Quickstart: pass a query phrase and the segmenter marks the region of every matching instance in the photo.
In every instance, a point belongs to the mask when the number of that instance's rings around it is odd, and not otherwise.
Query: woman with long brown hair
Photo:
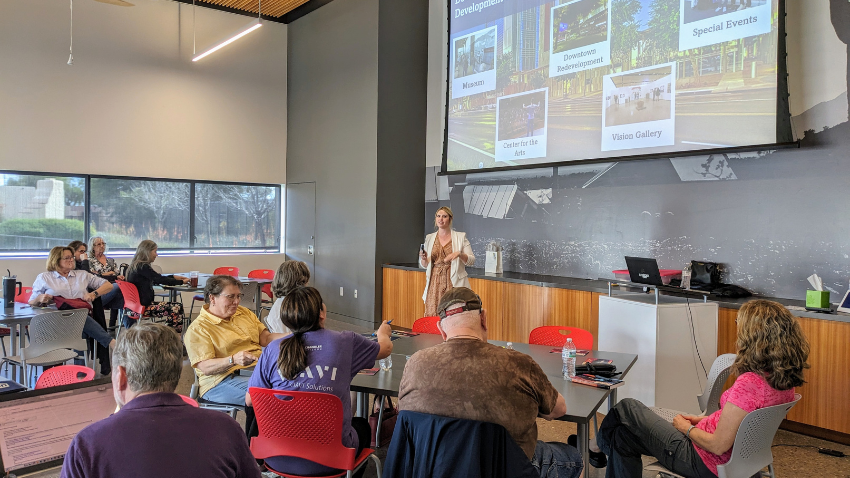
[[[640,477],[642,473],[641,454],[654,456],[668,469],[687,478],[712,478],[717,476],[717,466],[729,462],[736,434],[746,415],[754,410],[790,402],[795,398],[795,388],[803,384],[803,372],[808,367],[809,344],[796,318],[781,304],[765,300],[753,300],[741,306],[737,318],[737,356],[732,369],[738,376],[733,386],[721,395],[720,410],[708,416],[677,415],[671,424],[661,418],[639,401],[625,398],[613,408],[602,422],[597,440],[599,447],[609,457],[606,478]]]
[[[179,302],[161,302],[155,303],[153,285],[181,285],[188,282],[188,278],[181,276],[164,276],[155,271],[151,266],[158,256],[157,252],[158,248],[157,244],[151,240],[142,240],[139,245],[127,272],[127,281],[135,285],[138,291],[141,304],[145,306],[145,317],[165,319],[165,323],[179,333],[182,333],[184,315],[183,304]],[[124,325],[128,328],[136,322],[125,313],[124,320]]]
[[[389,356],[392,350],[391,329],[386,320],[377,331],[377,343],[351,331],[335,332],[324,328],[327,312],[320,293],[313,287],[301,287],[288,293],[282,302],[280,316],[283,324],[293,333],[270,343],[260,357],[248,386],[280,390],[329,393],[339,397],[343,405],[343,426],[342,443],[349,448],[356,448],[358,453],[370,445],[370,428],[365,418],[352,418],[350,391],[350,382],[362,368],[371,368],[376,360]],[[307,460],[289,457],[273,457],[265,460],[267,467],[279,472],[307,476],[322,476],[340,472]],[[251,405],[250,395],[246,395],[246,405]]]

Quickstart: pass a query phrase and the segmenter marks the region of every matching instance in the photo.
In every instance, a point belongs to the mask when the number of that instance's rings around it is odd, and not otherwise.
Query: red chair
[[[85,366],[73,365],[62,365],[47,369],[41,374],[36,383],[35,389],[40,389],[57,386],[74,384],[81,382],[92,381],[95,376],[95,371]],[[83,374],[82,378],[79,374]]]
[[[256,416],[260,436],[252,438],[250,448],[255,458],[262,459],[278,456],[292,456],[306,459],[325,466],[346,471],[323,478],[346,476],[350,478],[353,472],[365,465],[366,459],[371,457],[375,462],[380,478],[380,462],[372,449],[365,449],[356,457],[356,449],[345,447],[342,443],[343,406],[338,397],[327,393],[282,391],[251,387],[249,392]],[[291,478],[301,477],[269,469],[280,476]]]
[[[120,332],[123,322],[123,315],[128,310],[138,315],[135,320],[140,321],[144,318],[146,307],[141,304],[140,301],[138,290],[135,285],[127,281],[117,280],[116,282],[120,289],[124,299],[124,308],[122,311],[122,316],[116,332],[116,339]]]
[[[226,275],[234,277],[239,277],[239,267],[219,267],[214,270],[213,275]],[[191,320],[195,303],[199,301],[204,302],[204,294],[196,294],[193,298],[192,304],[190,308],[189,320]]]
[[[239,277],[239,268],[235,267],[219,267],[214,270],[213,275],[228,275],[234,277]]]
[[[256,269],[258,270],[253,270],[248,273],[248,278],[257,279],[264,279],[273,280],[275,273],[275,271],[268,269]],[[267,283],[262,286],[261,290],[269,299],[273,299],[273,294],[271,290],[271,283]]]
[[[24,303],[24,304],[28,303],[31,297],[32,293],[32,287],[23,287],[20,293],[15,296],[15,302],[20,303]]]
[[[573,327],[559,326],[541,326],[532,330],[529,336],[529,344],[556,347],[563,347],[566,342],[567,338],[572,338],[576,348],[582,350],[592,350],[594,338],[591,333],[583,329]]]
[[[424,317],[416,320],[413,325],[412,330],[413,332],[418,333],[433,334],[440,335],[440,331],[437,327],[437,323],[440,321],[440,317],[436,316],[431,317]]]
[[[200,408],[198,402],[191,398],[187,396],[183,395],[179,395],[184,402],[196,408]]]

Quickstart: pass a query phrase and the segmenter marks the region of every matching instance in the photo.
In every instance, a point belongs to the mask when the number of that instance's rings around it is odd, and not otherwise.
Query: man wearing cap
[[[399,398],[399,409],[442,416],[497,423],[505,427],[512,438],[526,454],[541,477],[579,477],[583,464],[578,450],[564,443],[547,443],[537,440],[536,417],[551,420],[564,415],[567,409],[564,398],[551,384],[539,365],[527,355],[487,343],[486,313],[477,294],[466,287],[456,287],[446,292],[441,298],[437,311],[441,320],[437,324],[445,343],[416,352],[406,364],[400,385]]]

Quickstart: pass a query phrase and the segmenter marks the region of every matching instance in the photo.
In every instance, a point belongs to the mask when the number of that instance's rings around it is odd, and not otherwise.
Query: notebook
[[[116,408],[110,377],[72,385],[48,388],[0,396],[0,464],[3,476],[14,475],[19,478],[47,478],[58,477],[67,449],[77,433],[87,426],[109,416]]]

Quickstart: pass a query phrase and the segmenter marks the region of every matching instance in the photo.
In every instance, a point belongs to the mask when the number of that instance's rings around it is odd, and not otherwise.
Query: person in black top
[[[93,304],[96,308],[100,307],[100,311],[94,311],[93,315],[96,321],[106,329],[104,310],[109,308],[110,314],[109,327],[113,327],[117,321],[118,313],[124,306],[124,300],[118,285],[112,281],[112,290],[102,296],[101,300]],[[80,270],[85,271],[102,278],[109,279],[95,272],[91,269],[87,253],[88,249],[86,243],[82,241],[76,240],[69,243],[68,247],[72,249],[75,261],[75,270]]]
[[[161,275],[152,268],[151,264],[157,257],[157,244],[151,240],[143,240],[139,245],[127,273],[127,281],[135,285],[138,290],[140,303],[146,307],[145,317],[165,319],[166,324],[174,329],[178,334],[182,332],[184,315],[182,302],[164,302],[154,303],[154,294],[153,285],[180,285],[188,282],[188,278],[176,275],[170,277]],[[128,328],[136,321],[125,313],[124,320],[124,325]]]

